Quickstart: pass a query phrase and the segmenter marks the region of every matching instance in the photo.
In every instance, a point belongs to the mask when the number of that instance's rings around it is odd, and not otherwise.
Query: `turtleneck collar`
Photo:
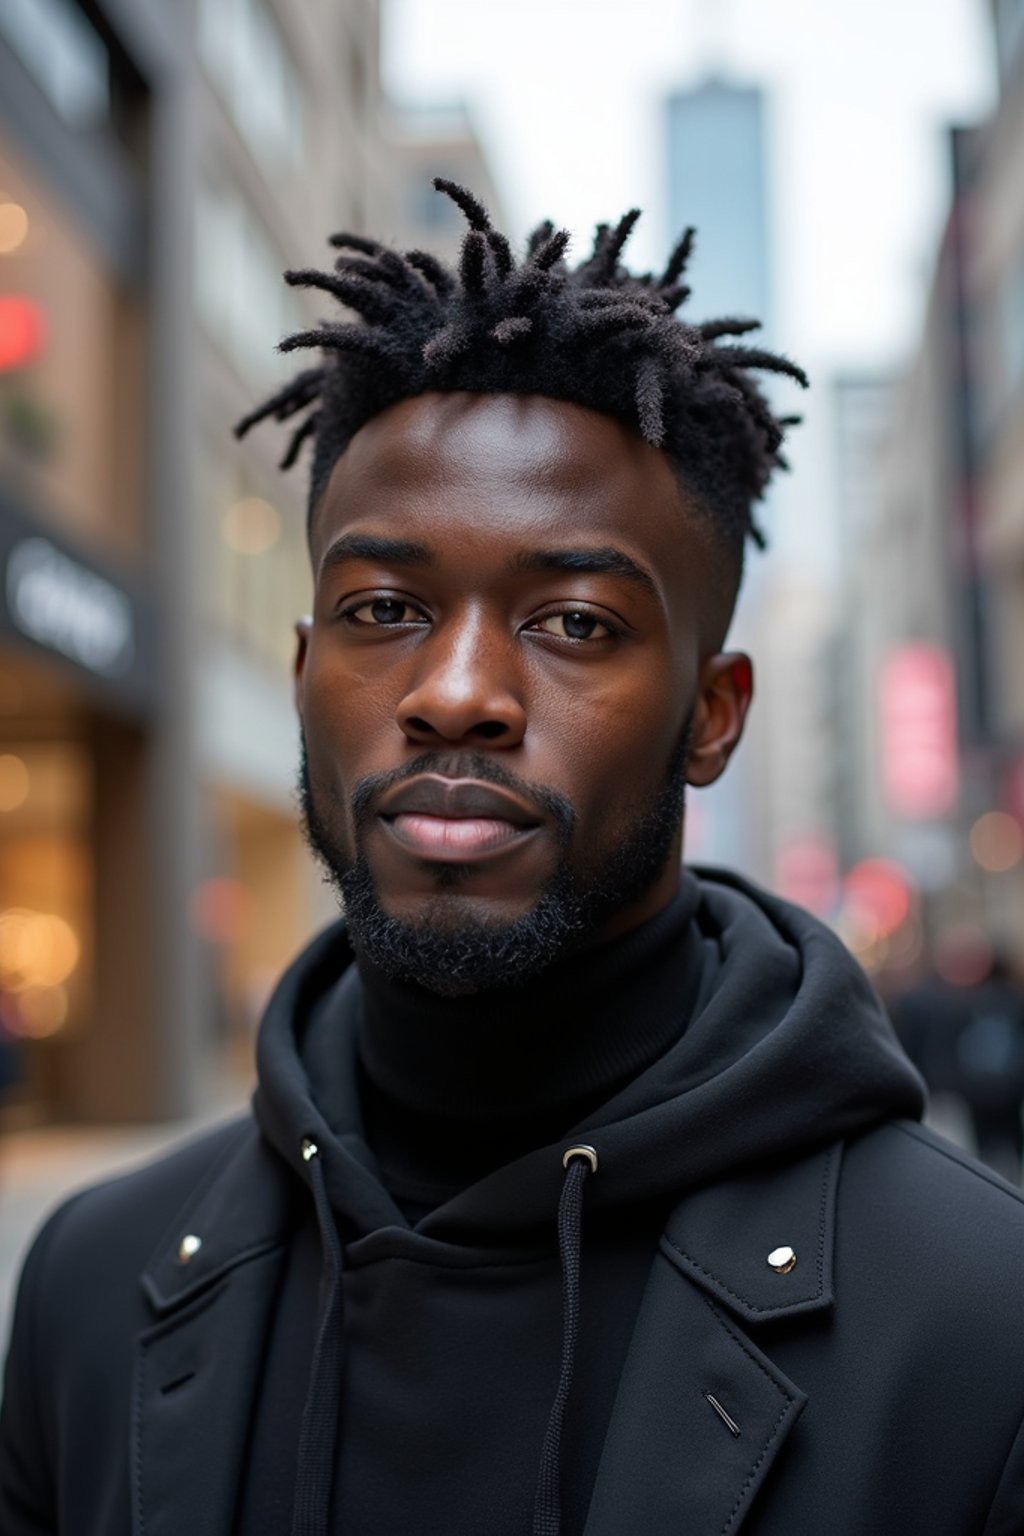
[[[693,919],[698,900],[696,881],[685,876],[670,904],[637,929],[564,958],[524,986],[450,998],[392,980],[361,959],[357,1034],[364,1127],[387,1183],[402,1204],[436,1198],[568,1130],[652,1064],[680,1038],[692,1010],[700,980],[701,944]]]
[[[358,1036],[360,1061],[374,1087],[402,1106],[457,1119],[488,1121],[548,1112],[597,1095],[606,1096],[644,1069],[680,1036],[687,1015],[686,994],[695,992],[699,959],[696,936],[689,934],[698,897],[694,881],[684,880],[669,905],[638,928],[560,960],[524,986],[446,998],[414,985],[395,981],[359,959],[362,999]]]

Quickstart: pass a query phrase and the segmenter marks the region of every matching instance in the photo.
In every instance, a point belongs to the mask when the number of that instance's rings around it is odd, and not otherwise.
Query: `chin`
[[[505,896],[490,896],[447,889],[439,881],[439,889],[433,894],[411,896],[389,900],[384,892],[380,896],[380,907],[385,916],[408,928],[447,933],[457,932],[470,927],[499,928],[519,922],[533,910],[541,897],[538,892],[536,902],[510,903]]]

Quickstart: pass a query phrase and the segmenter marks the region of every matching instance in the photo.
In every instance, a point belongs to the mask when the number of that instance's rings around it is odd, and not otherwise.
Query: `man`
[[[635,215],[599,232],[592,257],[570,271],[565,236],[544,225],[519,262],[473,197],[443,182],[470,222],[457,272],[344,235],[336,271],[289,273],[289,281],[325,289],[360,316],[287,339],[324,357],[243,424],[304,413],[285,460],[314,438],[309,535],[315,582],[314,614],[300,624],[295,687],[304,740],[302,794],[309,839],[344,896],[347,919],[318,938],[282,979],[261,1030],[255,1115],[65,1206],[44,1229],[26,1265],[8,1370],[0,1474],[2,1532],[219,1536],[429,1533],[433,1536],[856,1536],[1009,1536],[1024,1529],[1024,1212],[1014,1191],[917,1125],[922,1094],[863,976],[834,937],[805,914],[727,875],[680,872],[684,787],[717,779],[739,739],[752,690],[749,659],[723,649],[755,503],[779,457],[782,431],[748,369],[802,376],[792,363],[736,342],[750,322],[678,322],[688,235],[660,279],[630,277],[619,261]]]

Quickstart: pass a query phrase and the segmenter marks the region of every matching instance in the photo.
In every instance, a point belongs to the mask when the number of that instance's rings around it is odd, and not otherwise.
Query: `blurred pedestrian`
[[[980,1157],[1018,1183],[1024,1171],[1024,1123],[1021,1116],[1024,1097],[1024,992],[1005,954],[995,953],[986,977],[965,995],[965,1017],[956,1042],[956,1061],[962,1094],[970,1112]]]
[[[968,1112],[978,1153],[986,1163],[1017,1184],[1024,1174],[1024,992],[1007,954],[993,950],[980,931],[957,929],[938,940],[934,966],[919,983],[889,1004],[901,1041],[933,1092],[957,1095]]]

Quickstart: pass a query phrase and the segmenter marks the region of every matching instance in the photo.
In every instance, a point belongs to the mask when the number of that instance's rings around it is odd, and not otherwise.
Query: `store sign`
[[[8,554],[6,569],[6,598],[10,617],[18,629],[29,638],[64,655],[93,672],[106,676],[117,676],[129,671],[135,652],[133,613],[129,598],[113,584],[59,550],[44,537],[27,537],[16,543]]]
[[[958,773],[955,685],[952,661],[944,647],[920,642],[899,647],[886,657],[881,668],[880,689],[884,789],[888,806],[897,816],[916,821],[938,820],[950,814],[956,806],[959,788]]]

